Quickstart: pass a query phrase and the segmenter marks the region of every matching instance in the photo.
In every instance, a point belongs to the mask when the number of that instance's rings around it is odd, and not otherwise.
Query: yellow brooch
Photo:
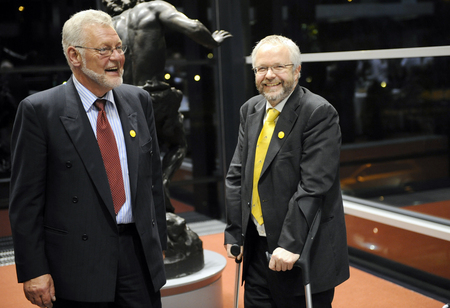
[[[130,135],[133,139],[136,135],[136,132],[133,130],[130,131]]]
[[[285,135],[286,134],[282,131],[281,130],[278,134],[278,138],[281,139],[283,139]]]

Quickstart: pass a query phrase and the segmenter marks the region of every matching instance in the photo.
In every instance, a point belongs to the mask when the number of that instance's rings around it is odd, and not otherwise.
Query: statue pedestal
[[[219,308],[223,308],[222,289],[222,272],[226,265],[227,261],[222,255],[212,251],[204,250],[204,268],[197,272],[180,278],[168,279],[166,285],[161,289],[162,303],[163,307],[198,307]]]

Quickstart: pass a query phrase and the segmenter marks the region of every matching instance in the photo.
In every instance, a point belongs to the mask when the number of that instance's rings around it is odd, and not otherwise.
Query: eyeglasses
[[[270,68],[274,74],[275,72],[275,74],[284,72],[287,67],[295,65],[293,64],[285,64],[283,65],[277,65],[269,67],[263,66],[261,66],[253,68],[251,69],[253,70],[255,74],[262,75],[266,74]]]
[[[127,49],[127,47],[126,45],[122,45],[120,46],[112,48],[110,47],[97,48],[80,46],[74,46],[75,48],[79,48],[96,50],[100,55],[105,56],[111,56],[113,53],[115,49],[120,55],[125,53]]]

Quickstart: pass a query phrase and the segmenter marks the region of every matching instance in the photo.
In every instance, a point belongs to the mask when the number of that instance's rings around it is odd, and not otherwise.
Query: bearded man
[[[245,282],[244,302],[246,308],[267,308],[282,307],[299,308],[306,307],[301,270],[293,265],[299,259],[312,219],[319,208],[322,212],[322,220],[311,250],[311,283],[313,307],[318,308],[331,308],[335,287],[349,277],[349,268],[344,214],[339,179],[339,161],[341,136],[338,115],[332,105],[323,98],[298,85],[301,69],[301,55],[298,46],[291,40],[283,36],[273,35],[265,38],[256,45],[251,54],[256,87],[261,94],[250,99],[241,107],[238,143],[226,177],[226,195],[227,225],[225,231],[225,248],[230,258],[235,258],[231,253],[232,244],[241,246],[241,252],[236,258],[243,258],[243,278]],[[271,259],[267,261],[266,252],[272,254]]]
[[[128,307],[161,307],[160,289],[166,282],[163,257],[167,244],[166,218],[161,165],[150,94],[138,87],[122,84],[126,47],[114,29],[109,15],[101,11],[89,10],[77,13],[65,23],[62,33],[63,50],[73,76],[64,84],[25,98],[19,105],[12,135],[12,161],[10,207],[9,211],[13,237],[18,281],[24,284],[25,297],[38,307]]]

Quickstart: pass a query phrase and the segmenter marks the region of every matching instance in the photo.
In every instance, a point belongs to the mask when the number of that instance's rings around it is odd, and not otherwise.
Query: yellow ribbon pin
[[[278,134],[278,138],[281,139],[283,139],[285,135],[286,134],[282,131],[281,130]]]
[[[133,130],[130,131],[130,136],[134,138],[136,136],[136,132]]]

